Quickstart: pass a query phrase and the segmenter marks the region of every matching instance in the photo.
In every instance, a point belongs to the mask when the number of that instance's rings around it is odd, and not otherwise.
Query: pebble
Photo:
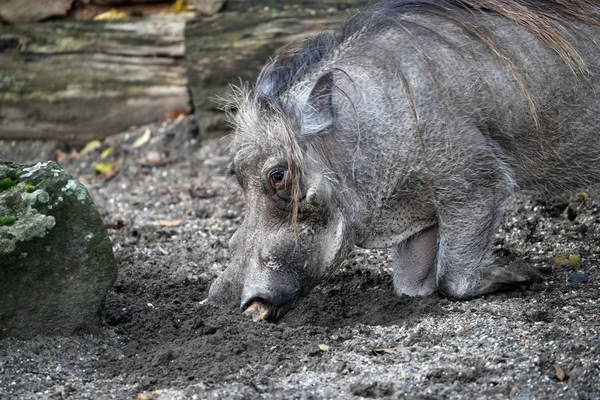
[[[582,271],[575,271],[570,276],[569,275],[568,282],[576,283],[580,283],[589,282],[590,280],[590,274],[586,272]]]

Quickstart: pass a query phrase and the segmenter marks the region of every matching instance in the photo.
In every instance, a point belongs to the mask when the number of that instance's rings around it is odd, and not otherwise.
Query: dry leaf
[[[179,13],[189,11],[193,10],[192,9],[187,3],[189,3],[185,0],[176,0],[169,10],[166,11],[166,13]]]
[[[581,259],[580,255],[576,254],[574,254],[569,256],[569,261],[571,265],[571,267],[577,270],[581,268]]]
[[[218,224],[214,224],[206,228],[209,231],[220,231],[223,229]]]
[[[98,140],[92,140],[84,146],[84,148],[80,151],[79,155],[84,155],[93,151],[97,149],[101,146],[101,142]]]
[[[581,240],[583,238],[583,234],[582,232],[570,231],[566,234],[570,237],[577,240]]]
[[[146,157],[147,163],[151,166],[155,166],[165,161],[166,157],[166,155],[162,153],[154,152],[149,152]]]
[[[320,344],[318,345],[320,350],[323,351],[328,351],[329,349],[330,348],[326,345],[324,344]]]
[[[127,13],[116,9],[112,9],[108,11],[97,15],[92,19],[95,20],[106,20],[125,19],[129,19],[130,17],[131,16]]]
[[[168,227],[178,227],[182,225],[183,221],[184,220],[157,220],[159,221],[154,221],[150,223],[153,225]]]
[[[175,110],[168,111],[165,115],[165,120],[179,119],[180,117],[184,117],[188,115],[187,111],[183,109],[173,109]]]
[[[152,134],[150,129],[148,127],[143,134],[133,143],[132,148],[137,148],[142,146],[149,142],[151,138]]]
[[[105,159],[111,155],[115,150],[115,148],[114,147],[110,147],[106,149],[101,153],[101,159]]]
[[[555,370],[556,378],[561,382],[568,378],[568,376],[565,372],[557,363],[553,364]]]
[[[563,266],[570,267],[576,270],[577,270],[581,268],[581,258],[579,254],[572,254],[567,257],[563,256],[560,256],[554,257],[552,261],[556,264]]]
[[[115,162],[101,162],[97,164],[94,166],[94,170],[99,173],[105,174],[113,170],[117,169],[119,162],[117,161],[113,161]]]
[[[160,398],[164,392],[164,390],[160,389],[162,390],[157,390],[151,393],[143,393],[139,395],[138,395],[136,400],[154,400]]]
[[[104,172],[104,176],[105,180],[109,180],[113,178],[118,172],[118,168],[115,168],[111,170],[105,173]]]

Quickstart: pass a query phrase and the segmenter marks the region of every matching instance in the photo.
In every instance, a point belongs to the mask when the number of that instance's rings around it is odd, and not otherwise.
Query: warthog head
[[[261,319],[276,319],[285,313],[296,299],[306,294],[326,272],[331,265],[341,261],[347,247],[347,224],[342,214],[336,187],[337,177],[331,175],[329,164],[313,147],[319,145],[319,136],[329,135],[336,121],[332,100],[333,76],[331,72],[318,76],[302,85],[297,90],[286,93],[287,99],[282,100],[277,85],[290,71],[286,68],[280,67],[259,79],[256,89],[245,94],[235,117],[235,136],[231,168],[244,192],[245,204],[245,219],[230,241],[231,264],[211,286],[209,296],[210,302],[226,302],[239,300],[245,313]]]

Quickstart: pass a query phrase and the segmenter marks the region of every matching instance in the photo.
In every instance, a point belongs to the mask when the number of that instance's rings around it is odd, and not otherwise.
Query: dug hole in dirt
[[[289,398],[293,399],[404,398],[532,398],[596,399],[600,397],[600,283],[600,203],[597,193],[578,194],[569,201],[536,200],[520,194],[512,204],[497,237],[496,255],[514,263],[520,260],[542,270],[546,281],[522,289],[457,303],[434,295],[422,298],[396,297],[393,292],[387,252],[356,250],[349,259],[278,323],[256,322],[241,315],[238,304],[222,308],[203,303],[210,284],[229,262],[228,240],[243,219],[243,194],[226,172],[228,138],[199,141],[192,117],[179,118],[107,138],[99,148],[82,154],[60,143],[0,141],[0,158],[24,163],[55,158],[88,188],[108,228],[120,272],[101,309],[101,324],[94,332],[80,332],[70,337],[38,337],[27,342],[8,338],[0,341],[0,399],[118,399]]]

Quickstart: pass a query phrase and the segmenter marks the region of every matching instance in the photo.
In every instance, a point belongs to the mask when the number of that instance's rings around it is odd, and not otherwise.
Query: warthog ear
[[[289,68],[284,66],[280,66],[274,69],[264,69],[257,80],[257,86],[255,90],[262,95],[268,98],[275,98],[279,97],[281,93],[287,85],[290,78],[291,72]]]
[[[321,133],[331,126],[335,121],[335,113],[332,96],[334,87],[333,72],[329,71],[319,76],[315,82],[305,103],[301,108],[302,114],[302,127],[300,135],[302,140],[311,140],[317,134]]]

